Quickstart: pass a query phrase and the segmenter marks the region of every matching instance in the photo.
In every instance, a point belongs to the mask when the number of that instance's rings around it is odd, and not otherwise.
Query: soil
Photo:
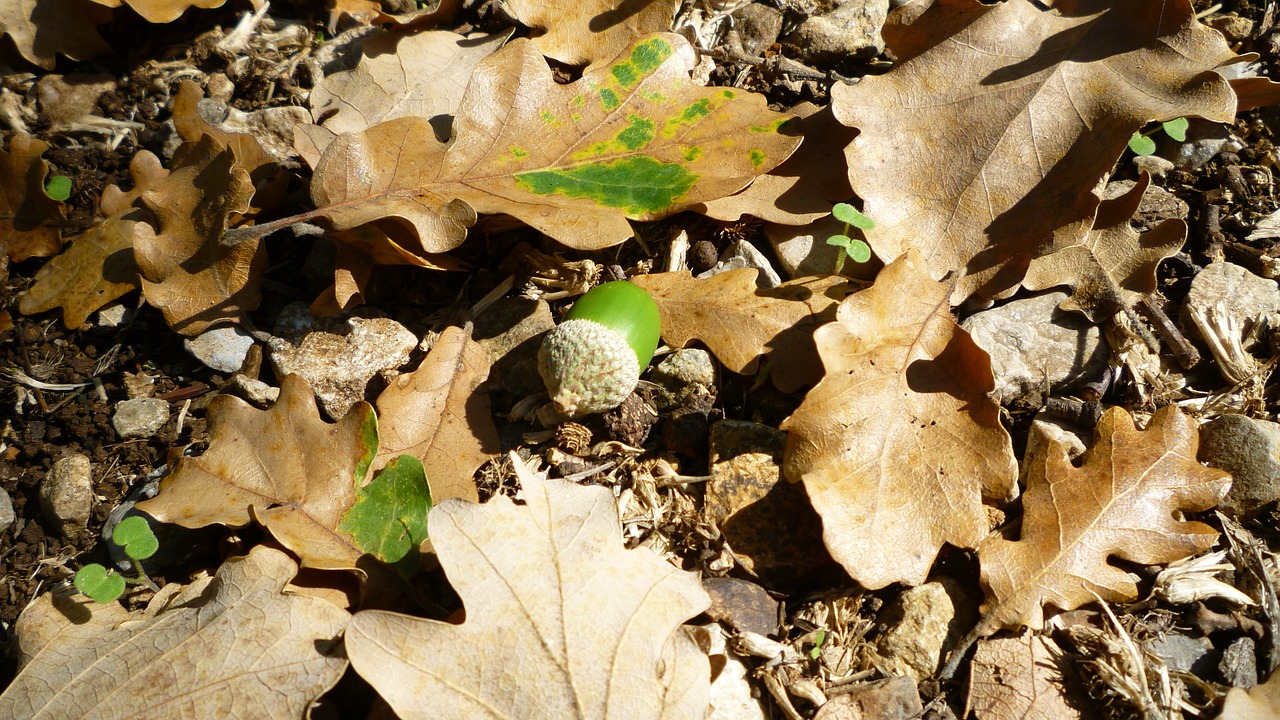
[[[0,309],[8,309],[14,327],[0,331],[0,369],[16,369],[40,383],[86,385],[72,390],[39,390],[0,374],[0,484],[11,498],[18,521],[0,536],[0,643],[9,641],[16,616],[38,593],[68,580],[83,563],[106,560],[98,537],[109,512],[177,449],[206,442],[204,406],[230,379],[192,358],[158,312],[127,295],[128,320],[114,328],[94,319],[81,328],[65,329],[56,313],[27,317],[17,313],[17,298],[30,285],[43,260],[13,263],[0,287]],[[235,26],[240,7],[187,13],[171,25],[151,26],[123,11],[102,33],[123,55],[88,69],[112,73],[120,82],[99,101],[98,115],[143,124],[114,149],[99,141],[73,142],[38,120],[30,129],[54,146],[44,157],[72,181],[67,236],[92,224],[101,189],[112,183],[128,186],[128,160],[142,148],[163,156],[173,137],[166,107],[177,82],[165,64],[179,63],[204,77],[228,71],[230,60],[214,51],[210,28]],[[1277,209],[1270,184],[1244,183],[1244,191],[1224,200],[1219,190],[1228,177],[1256,177],[1259,165],[1272,156],[1278,110],[1245,112],[1233,130],[1249,147],[1221,156],[1193,173],[1172,172],[1162,184],[1190,205],[1192,230],[1186,251],[1161,267],[1161,294],[1175,308],[1195,273],[1214,258],[1248,261],[1239,245],[1258,217]],[[590,258],[628,274],[648,265],[635,246],[599,253],[564,253],[528,230],[486,218],[456,255],[477,270],[465,273],[423,275],[404,268],[377,268],[365,301],[384,310],[422,336],[441,318],[478,302],[506,276],[502,265],[522,242],[573,260]],[[680,458],[684,474],[705,474],[707,422],[722,418],[752,420],[776,427],[800,402],[752,379],[724,373],[713,408],[662,414],[655,422],[636,422],[643,412],[623,410],[586,423],[594,441],[616,440]],[[304,238],[272,239],[263,303],[252,319],[260,327],[271,327],[277,310],[291,301],[313,299],[327,282],[312,270],[325,248]],[[38,487],[55,461],[71,453],[86,454],[92,463],[95,500],[89,525],[64,535],[56,531],[41,510]],[[294,79],[272,76],[273,57],[256,57],[238,81],[229,104],[242,110],[296,103]],[[739,236],[766,243],[754,222],[726,226],[687,214],[650,226],[649,237],[662,237],[667,224],[689,231],[695,266]],[[116,403],[139,393],[168,400],[173,413],[164,430],[145,440],[120,441],[111,421]],[[701,534],[696,523],[678,520],[663,529],[690,568],[712,575],[723,546]],[[780,110],[803,100],[826,104],[829,82],[781,82],[759,76],[756,86]],[[817,597],[838,596],[849,588],[827,585],[796,593],[790,600],[789,632],[802,634]],[[503,448],[543,454],[551,445],[574,448],[570,437],[537,444],[526,442],[529,424],[502,422]],[[180,582],[217,564],[217,556],[234,548],[214,542],[212,554],[173,562],[166,578]],[[374,698],[358,678],[349,677],[330,694],[338,708],[370,705]],[[271,16],[299,20],[316,30],[327,24],[316,3],[272,5]],[[468,5],[454,23],[469,27],[490,27],[499,22],[488,2]],[[491,465],[476,475],[483,494],[512,491],[511,474]],[[949,574],[970,581],[977,574],[972,556],[954,551],[939,561]],[[853,613],[870,619],[897,590],[855,596]],[[887,65],[881,60],[841,64],[838,74],[847,77],[880,71]],[[1280,70],[1280,57],[1261,40],[1249,45],[1273,71]],[[1024,438],[1031,410],[1018,410],[1007,420],[1016,438]],[[13,92],[30,93],[30,79],[11,72],[0,83]],[[742,68],[721,59],[711,82],[730,82]],[[1137,608],[1119,610],[1135,628],[1155,623]],[[1226,8],[1260,21],[1261,14],[1246,3],[1225,3]],[[496,395],[494,411],[500,419],[518,398]],[[1120,387],[1105,398],[1109,405],[1134,401]],[[290,190],[297,205],[305,206],[305,186],[296,180]],[[563,476],[583,469],[568,461],[556,470]],[[7,684],[13,667],[0,666],[0,690]],[[59,67],[69,73],[83,68],[63,58]],[[370,399],[382,388],[375,381],[368,390]],[[804,11],[788,3],[789,12],[801,18]]]

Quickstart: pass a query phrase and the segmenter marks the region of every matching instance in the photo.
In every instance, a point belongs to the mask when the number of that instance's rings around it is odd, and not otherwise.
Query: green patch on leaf
[[[544,170],[516,174],[515,178],[521,188],[538,195],[562,195],[567,197],[591,199],[602,206],[620,209],[632,217],[664,211],[671,207],[676,199],[688,192],[699,176],[679,164],[661,162],[645,155],[585,164],[559,170]]]
[[[709,98],[704,98],[683,108],[679,114],[666,121],[662,130],[663,137],[672,137],[682,128],[692,125],[708,116],[713,108]]]
[[[540,116],[544,123],[553,126],[559,125],[555,114],[546,110],[540,112]]]
[[[373,481],[359,491],[356,502],[345,514],[339,529],[352,537],[358,547],[382,561],[396,566],[402,575],[410,575],[417,566],[419,559],[415,550],[427,538],[427,516],[432,504],[429,488],[421,462],[411,456],[401,455],[388,463]]]
[[[121,520],[112,531],[112,541],[123,548],[127,556],[136,561],[151,557],[158,549],[158,541],[146,519],[137,515],[132,515]]]
[[[575,123],[581,122],[583,115],[582,117],[581,113],[573,112],[570,116],[572,121]]]
[[[791,122],[795,118],[780,118],[767,124],[755,125],[750,126],[749,130],[754,133],[777,133],[785,125]]]
[[[359,440],[365,451],[357,462],[354,472],[354,481],[357,488],[363,486],[370,466],[376,455],[379,445],[379,434],[377,418],[375,412],[368,412],[366,417],[360,428],[360,435]]]
[[[519,160],[526,158],[529,154],[528,150],[514,145],[509,147],[509,152],[512,158]]]
[[[670,43],[660,38],[651,38],[636,45],[627,59],[618,61],[610,67],[610,73],[622,88],[632,88],[659,67],[674,51]]]
[[[701,147],[695,146],[691,146],[683,148],[683,155],[686,161],[690,162],[694,162],[702,155],[704,151]]]
[[[599,92],[601,103],[605,110],[610,111],[615,109],[620,106],[621,102],[617,93],[611,89],[605,88],[601,88]]]
[[[765,161],[767,157],[766,153],[762,150],[758,149],[752,149],[749,154],[750,160],[754,168],[759,168]]]
[[[70,178],[64,175],[56,175],[49,178],[46,182],[44,188],[45,194],[51,199],[58,201],[66,201],[70,196],[72,188],[72,182]]]
[[[720,92],[720,96],[725,99],[734,99],[736,96],[736,92],[728,89],[722,89]]]
[[[119,574],[107,571],[105,567],[95,563],[83,567],[76,573],[73,582],[78,590],[96,602],[103,603],[115,601],[122,594],[125,586],[125,579]]]

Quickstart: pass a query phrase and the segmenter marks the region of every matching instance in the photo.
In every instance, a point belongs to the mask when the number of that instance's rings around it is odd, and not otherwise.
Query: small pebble
[[[122,439],[135,439],[151,437],[161,429],[169,419],[170,410],[167,402],[157,398],[136,398],[120,402],[112,419],[113,426]]]
[[[225,326],[211,329],[195,337],[184,340],[185,349],[209,368],[220,372],[229,373],[236,372],[242,365],[250,347],[254,344],[254,339],[239,327]]]
[[[93,499],[91,462],[86,455],[72,454],[57,460],[40,485],[39,500],[43,514],[59,533],[68,536],[85,527],[91,514]]]
[[[0,486],[0,534],[12,527],[16,520],[16,515],[13,507],[12,500],[7,490]]]

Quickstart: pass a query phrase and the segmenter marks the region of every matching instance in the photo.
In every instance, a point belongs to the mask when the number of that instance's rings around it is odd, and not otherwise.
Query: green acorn
[[[660,338],[660,318],[657,305],[647,291],[630,282],[616,281],[597,286],[577,300],[562,323],[545,336],[538,355],[538,368],[555,406],[561,413],[571,417],[606,411],[620,405],[636,387],[641,373],[651,360]]]

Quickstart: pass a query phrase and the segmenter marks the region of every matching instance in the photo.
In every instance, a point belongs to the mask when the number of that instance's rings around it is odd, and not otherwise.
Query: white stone
[[[195,337],[184,340],[184,346],[187,351],[208,367],[219,372],[232,373],[240,369],[250,348],[254,343],[254,338],[237,326],[224,326],[211,329]]]
[[[0,487],[0,533],[7,531],[16,521],[16,516],[10,495],[4,488]]]
[[[157,398],[136,398],[120,402],[112,419],[113,426],[122,439],[135,439],[151,437],[161,429],[169,419],[170,410],[168,402]]]
[[[59,533],[67,536],[85,528],[91,513],[93,501],[91,462],[87,456],[73,453],[58,460],[41,483],[39,490],[39,499],[42,512]]]
[[[935,674],[944,657],[959,639],[960,635],[976,621],[976,607],[957,581],[946,578],[905,590],[880,616],[880,622],[889,627],[875,639],[875,649],[871,653],[871,662],[886,674],[909,676],[920,682]]]
[[[801,59],[812,64],[836,61],[846,58],[871,58],[885,50],[881,31],[888,17],[889,0],[845,0],[828,12],[810,17],[784,39],[799,49]]]

